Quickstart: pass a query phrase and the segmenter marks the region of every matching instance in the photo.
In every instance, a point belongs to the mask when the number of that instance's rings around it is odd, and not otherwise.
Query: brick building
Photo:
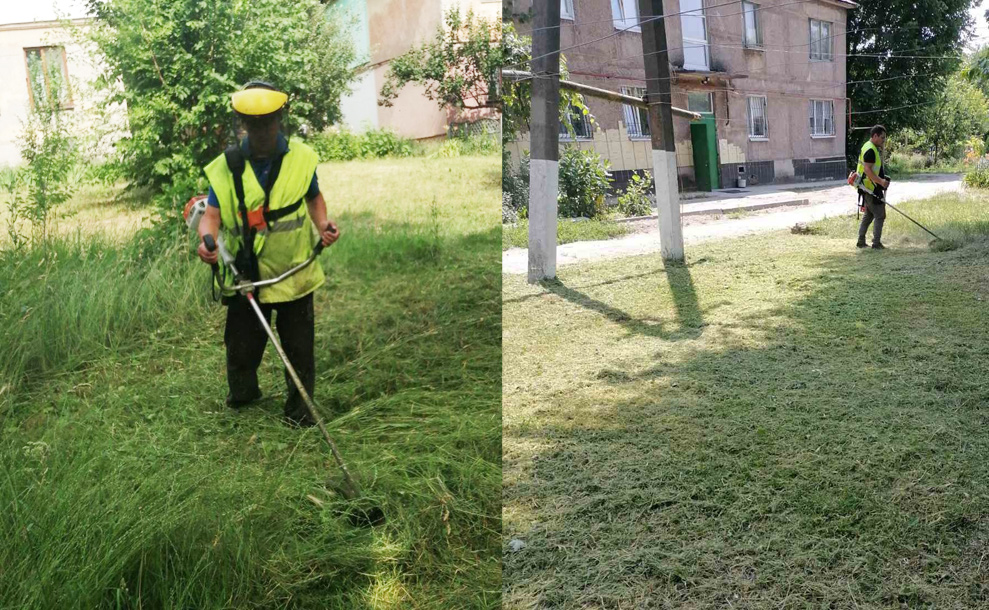
[[[664,0],[665,21],[674,105],[704,114],[701,122],[673,117],[678,169],[682,188],[724,188],[735,186],[737,178],[745,177],[749,184],[841,178],[846,174],[844,151],[847,125],[845,35],[847,11],[859,6],[848,0],[810,0],[800,3],[784,0],[729,3],[707,0]],[[607,89],[641,95],[646,85],[636,0],[561,0],[561,46],[573,81]],[[651,169],[649,128],[644,111],[599,99],[586,99],[597,126],[578,122],[576,140],[561,133],[561,144],[593,149],[610,161],[617,184],[624,183],[634,170]],[[508,0],[515,16],[528,13],[532,0]],[[510,147],[514,156],[529,148],[527,134]],[[516,28],[525,35],[531,28],[531,21],[517,19]],[[707,165],[710,171],[694,171]]]

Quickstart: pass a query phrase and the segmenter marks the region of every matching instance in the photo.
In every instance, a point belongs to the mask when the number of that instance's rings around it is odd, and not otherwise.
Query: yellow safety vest
[[[301,202],[297,210],[272,222],[255,236],[253,249],[258,261],[260,280],[270,279],[305,261],[311,254],[318,237],[318,233],[310,218],[304,197],[310,186],[318,161],[318,156],[311,148],[293,139],[282,160],[280,171],[270,193],[269,210],[273,212]],[[225,248],[235,257],[243,246],[240,215],[233,174],[228,165],[225,155],[221,154],[205,168],[205,173],[218,199]],[[257,293],[257,299],[263,303],[279,303],[299,299],[313,292],[326,281],[321,267],[317,260],[305,269],[278,284],[260,289]],[[265,195],[249,163],[246,159],[242,176],[245,202],[248,213],[263,208]],[[230,287],[233,283],[232,278],[226,277],[220,289],[226,297],[234,294]]]
[[[876,160],[873,166],[873,172],[879,177],[882,166],[882,157],[880,151],[870,139],[862,146],[859,157],[856,172],[861,178],[859,188],[871,194],[874,194],[875,185],[868,177],[865,173],[864,162],[864,156],[867,151],[871,149],[875,152]]]

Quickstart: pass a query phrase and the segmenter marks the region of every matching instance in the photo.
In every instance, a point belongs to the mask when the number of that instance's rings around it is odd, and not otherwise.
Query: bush
[[[345,129],[338,129],[314,135],[307,142],[318,154],[321,162],[330,161],[343,161],[387,157],[409,157],[418,154],[420,148],[417,142],[402,137],[391,131],[383,129],[371,130],[358,134]]]
[[[560,216],[573,218],[577,217],[596,218],[605,215],[605,196],[609,190],[612,180],[610,175],[608,162],[595,152],[573,148],[567,148],[561,157],[559,165],[559,181],[558,212]]]
[[[505,217],[504,206],[508,206],[514,211],[516,218],[527,218],[529,195],[529,157],[527,153],[522,155],[518,168],[513,168],[509,154],[506,149],[503,153],[502,189],[503,193],[503,222]]]
[[[648,195],[650,189],[652,185],[652,177],[648,171],[643,171],[642,175],[637,174],[633,174],[632,178],[626,188],[625,193],[618,198],[617,210],[619,214],[627,217],[644,216],[652,214],[652,203]]]
[[[206,186],[202,169],[232,142],[234,134],[229,95],[243,83],[257,79],[273,81],[290,95],[292,102],[286,117],[289,130],[303,123],[319,131],[341,117],[340,101],[354,79],[355,50],[345,23],[327,16],[327,6],[318,0],[239,2],[184,0],[151,3],[146,0],[88,0],[86,4],[95,21],[84,35],[92,42],[100,71],[94,82],[107,103],[123,102],[127,109],[127,136],[115,144],[126,178],[137,186],[149,186],[164,194],[157,199],[166,222],[175,222],[183,201]]]
[[[931,160],[925,155],[910,151],[905,151],[901,152],[895,152],[891,154],[886,162],[887,170],[890,174],[914,172],[923,170],[931,165]]]
[[[502,220],[503,224],[513,224],[519,221],[519,213],[513,206],[512,198],[510,194],[506,192],[503,192],[502,213]]]
[[[966,174],[963,181],[965,186],[972,188],[989,188],[989,159],[982,158],[973,169]]]
[[[444,157],[475,156],[492,155],[502,150],[500,139],[495,133],[479,132],[470,133],[460,130],[447,139],[432,156]]]

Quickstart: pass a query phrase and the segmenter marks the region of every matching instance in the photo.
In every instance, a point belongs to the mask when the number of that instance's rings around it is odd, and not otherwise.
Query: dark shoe
[[[863,240],[861,240],[857,242],[856,247],[859,248],[868,248],[868,244]]]
[[[234,400],[229,392],[225,401],[227,406],[234,409],[238,409],[248,405],[262,398],[263,394],[259,390],[252,396],[243,400]]]
[[[876,242],[871,245],[872,249],[881,250],[885,249],[884,245],[880,242]]]

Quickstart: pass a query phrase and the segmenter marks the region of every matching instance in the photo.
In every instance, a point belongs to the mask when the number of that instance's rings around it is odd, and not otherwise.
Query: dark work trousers
[[[862,195],[866,208],[865,214],[863,215],[859,229],[858,239],[860,243],[865,243],[867,232],[870,224],[874,222],[873,237],[873,244],[881,243],[882,231],[886,215],[885,203],[881,200],[868,193],[863,192]]]
[[[227,372],[231,403],[235,406],[251,401],[260,396],[257,373],[268,339],[267,335],[255,312],[245,297],[238,296],[229,300],[224,337],[227,354]],[[313,295],[311,294],[293,301],[273,304],[258,303],[269,325],[272,318],[272,312],[276,312],[275,325],[281,345],[308,393],[312,397],[315,383]],[[311,416],[287,370],[285,376],[288,394],[284,409],[286,417],[297,422],[311,422]]]

